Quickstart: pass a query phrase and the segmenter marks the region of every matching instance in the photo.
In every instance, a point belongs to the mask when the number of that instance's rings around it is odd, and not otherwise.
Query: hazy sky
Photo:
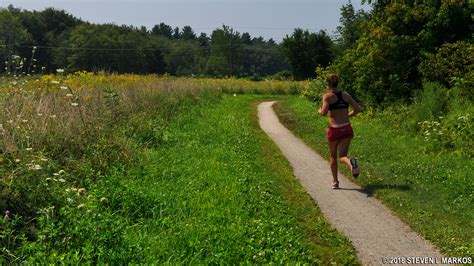
[[[273,38],[279,42],[286,34],[291,35],[294,28],[298,27],[312,31],[326,30],[332,36],[339,23],[340,9],[343,4],[347,4],[350,0],[221,0],[96,0],[0,0],[0,7],[5,7],[12,3],[15,7],[30,10],[41,10],[47,7],[53,7],[63,9],[77,17],[90,22],[99,23],[112,23],[139,26],[146,26],[149,30],[156,24],[163,22],[174,27],[189,25],[198,33],[203,32],[210,33],[214,29],[225,24],[240,32],[249,32],[253,37],[262,36],[266,39]],[[368,11],[369,6],[361,6],[360,0],[356,0],[351,2],[356,9],[364,8]]]

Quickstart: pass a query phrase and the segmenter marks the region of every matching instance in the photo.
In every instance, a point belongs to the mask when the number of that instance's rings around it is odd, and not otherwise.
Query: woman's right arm
[[[349,117],[353,117],[358,113],[362,112],[363,110],[361,106],[347,93],[344,93],[347,98],[347,102],[351,105],[352,109],[352,110],[348,115]]]
[[[323,95],[322,105],[321,107],[318,111],[318,112],[321,116],[325,116],[328,112],[329,108],[328,97],[326,93],[325,95]]]

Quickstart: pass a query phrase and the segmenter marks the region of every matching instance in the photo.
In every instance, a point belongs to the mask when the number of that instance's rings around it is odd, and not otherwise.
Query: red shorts
[[[347,138],[353,138],[354,135],[353,130],[350,124],[344,126],[336,128],[332,127],[328,127],[326,130],[326,135],[328,140],[332,142],[333,141],[335,141]]]

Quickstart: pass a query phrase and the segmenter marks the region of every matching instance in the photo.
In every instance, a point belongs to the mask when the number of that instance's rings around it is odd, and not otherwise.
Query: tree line
[[[93,71],[100,70],[122,73],[150,73],[178,75],[236,76],[264,77],[289,69],[281,46],[272,39],[266,40],[262,37],[252,37],[248,32],[240,33],[225,25],[214,30],[209,36],[205,33],[196,34],[191,26],[173,27],[164,23],[157,24],[150,30],[143,27],[109,24],[94,24],[85,22],[62,10],[48,8],[42,11],[29,11],[11,6],[0,10],[0,58],[4,59],[0,64],[4,72],[20,72],[28,68],[32,73],[45,72],[53,72],[59,68],[70,71],[85,70]]]
[[[190,26],[180,28],[161,23],[149,30],[144,27],[108,24],[93,24],[83,21],[64,11],[48,8],[42,11],[28,11],[10,6],[0,11],[0,58],[5,58],[4,62],[0,62],[4,71],[12,72],[19,66],[38,71],[40,66],[48,73],[58,68],[66,68],[71,71],[80,70],[103,70],[122,73],[169,73],[173,75],[196,75],[215,76],[262,77],[273,75],[300,80],[314,78],[319,74],[314,70],[319,67],[340,74],[342,87],[376,105],[386,102],[410,99],[423,80],[436,81],[448,88],[461,79],[472,85],[473,68],[472,21],[473,5],[466,0],[430,0],[370,1],[371,11],[355,10],[350,3],[341,7],[341,15],[336,37],[330,37],[325,31],[313,32],[297,28],[280,43],[260,37],[253,37],[248,33],[240,33],[225,25],[213,31],[209,36],[205,33],[196,34]],[[468,94],[472,95],[472,90],[467,89]]]

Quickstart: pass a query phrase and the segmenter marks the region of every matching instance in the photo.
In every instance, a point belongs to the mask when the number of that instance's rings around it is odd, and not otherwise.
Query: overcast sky
[[[0,7],[5,7],[12,3],[15,7],[30,10],[41,10],[47,7],[53,7],[64,10],[84,20],[95,23],[112,23],[139,26],[146,26],[149,30],[156,24],[163,22],[172,26],[177,26],[181,28],[186,25],[190,25],[196,33],[205,32],[209,34],[212,30],[225,24],[230,26],[241,33],[248,32],[254,37],[262,36],[266,39],[272,38],[280,42],[285,35],[291,35],[294,28],[298,27],[312,31],[326,30],[332,36],[339,24],[340,9],[343,4],[347,4],[350,0],[214,0],[82,0],[0,0]],[[369,6],[361,6],[360,0],[356,0],[351,2],[357,10],[362,8],[369,10]]]

